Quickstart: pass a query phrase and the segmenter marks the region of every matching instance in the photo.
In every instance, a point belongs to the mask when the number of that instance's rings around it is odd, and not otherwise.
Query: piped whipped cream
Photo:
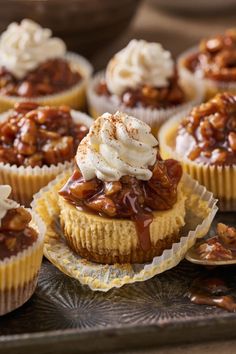
[[[5,32],[3,32],[0,38],[0,65],[4,67],[16,77],[16,78],[21,79],[30,71],[36,68],[41,63],[49,59],[65,56],[66,50],[65,42],[58,38],[52,37],[52,30],[43,28],[40,25],[29,19],[24,19],[19,24],[14,22],[10,24]]]
[[[169,78],[174,75],[174,62],[169,51],[167,51],[158,43],[150,43],[143,40],[132,40],[129,44],[112,58],[108,64],[105,76],[107,85],[110,92],[119,96],[129,88],[135,89],[142,85],[146,84],[155,87],[167,87]]]
[[[11,187],[8,185],[0,185],[0,227],[1,225],[1,221],[4,217],[6,215],[7,211],[11,209],[16,208],[19,206],[16,202],[8,198],[11,192]]]
[[[85,180],[89,180],[96,177],[103,181],[118,181],[122,176],[127,175],[135,177],[140,180],[149,180],[152,176],[152,172],[149,167],[154,165],[156,161],[157,148],[158,142],[151,133],[151,128],[145,123],[124,113],[116,112],[114,115],[105,113],[95,121],[86,137],[81,142],[77,150],[76,159],[77,164]]]

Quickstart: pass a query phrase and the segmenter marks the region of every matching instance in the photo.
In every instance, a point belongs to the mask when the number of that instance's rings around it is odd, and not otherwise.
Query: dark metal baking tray
[[[230,313],[215,307],[191,304],[186,294],[193,279],[207,271],[203,267],[194,265],[184,261],[178,266],[148,281],[125,286],[120,289],[114,289],[107,293],[93,292],[87,287],[83,286],[77,281],[66,276],[45,260],[41,270],[38,286],[34,295],[22,308],[0,318],[0,353],[9,354],[16,353],[21,354],[30,351],[34,354],[56,353],[61,354],[98,352],[156,347],[167,344],[185,343],[232,338],[236,338],[236,313]],[[230,286],[230,293],[236,297],[236,266],[219,269]],[[236,226],[236,213],[217,214],[210,233],[214,233],[214,225],[218,220]]]

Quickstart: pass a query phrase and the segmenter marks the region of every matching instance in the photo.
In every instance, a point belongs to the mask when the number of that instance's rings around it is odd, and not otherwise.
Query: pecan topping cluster
[[[164,108],[168,108],[176,105],[181,104],[185,101],[185,94],[178,82],[177,76],[175,76],[169,80],[169,86],[165,87],[155,87],[144,85],[136,89],[129,89],[125,91],[119,99],[120,99],[125,106],[132,108],[141,106],[142,107],[156,109]],[[107,87],[105,80],[102,80],[97,87],[96,91],[98,95],[103,95],[108,97],[113,98]],[[113,99],[117,99],[116,95]]]
[[[23,79],[19,80],[3,67],[0,68],[0,93],[4,95],[15,96],[30,98],[48,95],[52,94],[59,93],[70,88],[76,84],[81,80],[81,74],[77,71],[73,71],[67,61],[62,59],[51,59],[39,65],[35,70],[28,73]]]
[[[199,52],[192,54],[186,58],[185,63],[186,67],[193,72],[199,69],[204,73],[204,77],[215,80],[228,82],[232,81],[236,81],[236,29],[226,31],[224,35],[220,35],[210,38],[202,40],[199,46]]]
[[[75,205],[100,215],[104,215],[109,217],[122,218],[133,218],[133,217],[150,214],[153,210],[170,210],[177,200],[177,187],[182,175],[182,169],[179,162],[171,159],[163,161],[159,156],[153,168],[153,173],[152,178],[148,181],[142,181],[130,176],[123,176],[119,181],[111,182],[104,182],[96,178],[89,181],[84,180],[79,170],[77,169],[59,193],[67,200]]]
[[[191,112],[182,122],[179,128],[178,134],[179,138],[182,135],[184,139],[186,133],[193,137],[196,143],[188,155],[188,158],[197,162],[201,162],[221,165],[225,164],[230,165],[236,163],[236,96],[230,93],[217,94],[213,99],[212,99],[206,103],[204,103],[197,107],[193,108]]]
[[[217,235],[211,238],[205,242],[200,244],[197,249],[197,251],[201,259],[212,260],[210,261],[225,260],[231,260],[235,258],[236,254],[236,228],[228,226],[220,222],[217,226]]]
[[[32,245],[37,239],[37,234],[35,230],[28,225],[31,220],[31,214],[27,210],[22,207],[12,209],[8,210],[6,214],[1,221],[0,228],[0,260],[4,259],[17,254]]]
[[[84,136],[87,134],[88,130],[84,125],[75,124],[72,119],[69,108],[62,106],[58,108],[50,107],[38,107],[36,103],[27,102],[17,104],[7,119],[0,123],[0,162],[7,163],[11,165],[24,166],[31,166],[31,167],[56,164],[60,162],[69,161],[74,157],[77,146]]]

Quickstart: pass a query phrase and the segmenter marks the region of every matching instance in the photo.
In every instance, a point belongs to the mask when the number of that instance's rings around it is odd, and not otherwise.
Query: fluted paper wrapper
[[[11,197],[18,202],[23,205],[28,206],[32,200],[33,195],[46,185],[63,171],[69,168],[74,163],[70,162],[60,163],[56,165],[37,167],[39,166],[33,167],[30,166],[26,167],[22,166],[18,167],[14,165],[7,164],[0,162],[0,184],[9,184],[12,188],[12,192]],[[93,121],[90,117],[85,114],[84,113],[72,110],[71,113],[74,122],[78,124],[83,124],[90,128]],[[0,115],[0,122],[6,119],[9,113],[7,112]]]
[[[188,115],[191,111],[187,110],[186,111],[176,115],[163,125],[160,130],[158,136],[162,158],[174,158],[180,161],[185,172],[189,174],[193,178],[206,187],[218,200],[218,206],[221,211],[236,211],[236,165],[229,166],[209,165],[211,164],[198,163],[178,154],[175,149],[176,136],[179,125],[182,119]]]
[[[118,98],[116,101],[106,96],[100,95],[97,94],[95,89],[99,83],[104,77],[104,72],[100,72],[92,78],[89,81],[87,92],[88,104],[90,113],[93,118],[96,118],[106,112],[114,113],[118,110],[126,113],[135,117],[143,121],[152,127],[152,131],[155,133],[163,122],[173,115],[179,112],[195,105],[203,101],[204,93],[202,88],[196,81],[188,82],[187,85],[183,82],[181,82],[181,86],[186,94],[187,98],[187,102],[171,108],[167,109],[162,109],[140,108],[142,107],[134,108],[130,108],[121,103]]]
[[[80,109],[84,108],[86,99],[86,88],[88,79],[92,75],[93,69],[90,63],[83,57],[77,54],[69,52],[65,58],[70,64],[72,68],[76,71],[76,70],[82,75],[82,79],[78,83],[69,89],[55,94],[38,97],[29,98],[14,96],[0,95],[0,112],[3,112],[13,107],[15,103],[27,101],[35,102],[41,105],[57,106],[62,105],[66,105],[74,109]]]
[[[198,47],[194,47],[189,49],[179,56],[178,61],[177,59],[180,77],[185,84],[196,82],[200,85],[202,86],[204,93],[204,100],[206,101],[210,99],[216,95],[218,93],[229,91],[233,93],[236,93],[236,82],[227,82],[215,80],[207,79],[209,78],[200,77],[196,73],[192,72],[186,68],[183,64],[184,59],[190,55],[198,51]]]
[[[42,260],[43,254],[43,247],[45,230],[45,225],[37,214],[32,213],[32,220],[30,224],[38,233],[38,238],[30,247],[14,256],[5,259],[0,262],[0,316],[14,310],[25,303],[32,295],[37,284],[38,275]]]
[[[68,178],[72,171],[68,171],[57,178],[35,195],[32,205],[33,210],[39,214],[46,226],[45,242],[44,247],[44,255],[58,268],[66,274],[89,286],[91,290],[98,291],[107,291],[114,287],[118,288],[124,285],[140,281],[144,281],[177,265],[184,257],[188,249],[193,246],[197,238],[203,237],[208,231],[212,221],[217,211],[216,200],[206,189],[186,174],[183,178],[184,192],[187,196],[186,201],[186,209],[185,226],[180,230],[181,237],[179,243],[174,243],[171,249],[165,250],[161,256],[154,258],[152,262],[144,264],[125,264],[105,265],[90,262],[75,254],[68,246],[65,240],[59,220],[58,191]]]

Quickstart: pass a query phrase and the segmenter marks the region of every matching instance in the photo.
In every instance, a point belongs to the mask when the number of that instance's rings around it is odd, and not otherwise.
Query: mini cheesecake
[[[117,112],[116,114],[105,114],[95,121],[88,134],[82,141],[78,148],[76,156],[77,168],[59,193],[60,219],[68,245],[79,255],[91,261],[110,264],[119,263],[143,263],[151,260],[180,239],[179,230],[185,223],[185,197],[182,191],[181,179],[182,173],[181,165],[173,159],[163,160],[158,152],[158,142],[151,133],[151,129],[147,124],[125,114]]]
[[[188,50],[181,55],[180,56],[178,62],[178,67],[180,75],[184,81],[189,81],[200,82],[205,91],[205,99],[207,100],[213,97],[219,92],[229,91],[236,93],[236,29],[230,29],[221,34],[220,34],[207,38],[201,40],[198,46]]]
[[[27,100],[34,101],[41,105],[67,105],[75,109],[83,108],[85,104],[85,89],[87,81],[92,72],[92,68],[89,62],[84,58],[74,53],[67,52],[65,43],[59,38],[53,37],[50,29],[44,28],[30,19],[24,19],[19,23],[11,23],[1,35],[0,40],[0,113],[12,108],[16,102],[17,103]]]
[[[184,115],[179,115],[174,117],[162,127],[159,133],[160,146],[162,155],[167,158],[174,157],[178,159],[182,164],[184,170],[197,180],[209,190],[213,192],[214,196],[219,199],[219,206],[221,210],[228,211],[236,211],[236,95],[232,93],[227,92],[220,93],[207,102],[195,107]]]
[[[12,197],[18,202],[27,206],[30,204],[33,196],[39,189],[47,184],[61,172],[73,163],[73,159],[75,155],[77,146],[82,139],[87,133],[92,120],[83,113],[71,110],[70,107],[64,106],[55,107],[49,106],[40,106],[34,102],[22,102],[16,104],[13,109],[6,112],[0,116],[0,183],[6,183],[12,185]]]
[[[31,297],[35,289],[37,282],[38,274],[41,264],[43,253],[43,236],[42,231],[32,218],[31,214],[24,208],[20,206],[15,202],[8,199],[11,189],[9,185],[0,185],[0,315],[3,315],[21,306]]]

